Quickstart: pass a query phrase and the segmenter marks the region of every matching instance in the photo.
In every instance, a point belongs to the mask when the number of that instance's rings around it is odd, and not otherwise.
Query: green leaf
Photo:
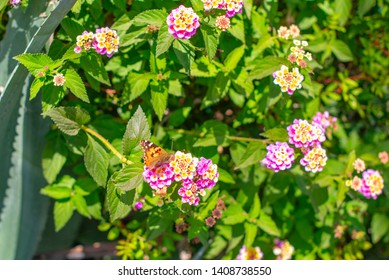
[[[132,21],[126,13],[124,13],[118,20],[117,18],[113,24],[112,23],[111,29],[119,31],[126,31],[131,27],[132,23]]]
[[[116,177],[114,182],[116,187],[123,191],[129,191],[136,188],[137,187],[142,183],[143,179],[144,165],[141,163],[134,163],[129,165],[128,165],[123,168],[117,172]]]
[[[168,31],[168,27],[166,23],[164,23],[161,27],[158,33],[157,43],[156,50],[156,57],[158,57],[162,54],[168,51],[174,40],[174,38]]]
[[[227,184],[234,184],[236,183],[232,175],[225,170],[219,167],[218,168],[219,178],[218,180]]]
[[[35,76],[41,71],[46,72],[45,66],[48,70],[50,63],[54,62],[53,61],[48,55],[44,54],[34,54],[24,53],[26,54],[22,54],[15,57],[14,58],[26,67],[31,74]]]
[[[91,218],[86,201],[84,197],[78,194],[76,194],[71,197],[71,200],[73,204],[76,208],[79,213],[84,216],[88,218]]]
[[[166,17],[167,19],[168,15],[164,10],[152,9],[154,10],[147,10],[136,15],[132,20],[134,25],[139,26],[149,25],[161,27],[166,21]]]
[[[251,80],[257,79],[261,79],[272,74],[274,72],[280,69],[281,67],[285,62],[284,60],[279,58],[270,56],[266,56],[266,57],[254,63],[255,67],[249,72],[249,77],[247,77]]]
[[[178,59],[182,65],[185,69],[186,72],[190,72],[194,61],[195,55],[195,47],[188,42],[187,41],[179,40],[175,40],[173,43],[173,49]]]
[[[247,216],[242,208],[239,204],[231,204],[223,213],[223,217],[222,219],[225,225],[232,225],[239,224],[243,222],[247,219]]]
[[[200,220],[193,218],[188,222],[190,222],[190,226],[188,230],[188,239],[191,240],[196,237],[198,237],[203,244],[206,244],[208,240],[209,234],[208,235],[208,230],[204,222]]]
[[[373,8],[376,4],[376,0],[359,0],[358,3],[358,14],[361,18],[362,17]]]
[[[244,223],[245,234],[245,238],[244,243],[246,246],[247,247],[251,247],[254,241],[255,241],[255,236],[256,238],[258,228],[257,225],[247,222]]]
[[[285,142],[287,141],[289,137],[286,129],[282,128],[274,128],[261,133],[260,135],[265,137],[273,141]]]
[[[131,72],[127,77],[125,87],[123,93],[123,99],[124,99],[122,103],[125,103],[130,102],[134,100],[138,97],[142,95],[147,89],[151,80],[155,74],[150,73],[146,73],[138,74],[140,73]]]
[[[101,145],[97,142],[88,134],[88,143],[85,151],[84,158],[85,166],[87,170],[97,184],[101,186],[105,186],[107,180],[108,174],[109,155]]]
[[[209,121],[207,121],[202,125],[202,129],[205,133],[205,135],[201,138],[197,140],[193,146],[196,147],[201,147],[216,146],[224,144],[227,139],[229,135],[228,126],[225,124],[221,122],[213,120]]]
[[[200,28],[201,32],[203,36],[205,47],[206,52],[209,59],[212,60],[216,54],[217,48],[219,41],[219,34],[215,29],[210,27],[210,26],[205,25],[201,25]]]
[[[386,215],[382,213],[375,213],[372,218],[371,224],[371,228],[372,242],[375,244],[379,242],[389,231],[389,217]]]
[[[76,41],[76,37],[82,34],[83,31],[85,30],[83,26],[77,21],[74,18],[66,17],[62,20],[61,25],[62,27],[65,31],[71,38],[74,41]]]
[[[110,221],[112,222],[128,215],[132,208],[133,199],[134,199],[135,190],[122,194],[119,189],[115,186],[114,181],[115,181],[116,173],[114,173],[110,179],[107,186],[107,197],[106,195],[107,206],[110,216]]]
[[[35,78],[31,85],[30,90],[30,97],[29,99],[31,100],[35,98],[42,86],[44,86],[45,82],[45,79],[41,78]]]
[[[158,84],[157,82],[153,82],[152,84],[151,82],[151,103],[155,112],[161,121],[165,111],[166,107],[167,109],[168,91],[166,87],[166,86],[162,84]]]
[[[192,107],[182,107],[172,112],[172,113],[169,117],[169,125],[175,127],[179,126],[185,122],[189,115],[192,109]]]
[[[264,157],[266,153],[265,149],[266,145],[265,143],[259,142],[250,142],[245,151],[238,164],[235,169],[240,169],[255,164],[259,164],[260,160],[262,160]]]
[[[257,223],[258,227],[270,235],[279,237],[280,236],[280,232],[276,224],[271,217],[266,214],[263,211],[260,215],[260,218]]]
[[[236,68],[238,64],[242,59],[243,55],[244,55],[245,47],[244,45],[241,46],[235,49],[229,53],[224,62],[224,66],[230,71],[234,71]]]
[[[47,143],[43,152],[42,159],[42,164],[43,174],[48,183],[50,184],[54,182],[65,163],[68,155],[68,150],[64,141],[58,134],[55,138]]]
[[[79,98],[85,102],[89,103],[89,99],[86,90],[85,86],[80,76],[75,70],[71,69],[67,69],[64,76],[66,80],[64,84],[75,96]]]
[[[112,86],[106,70],[104,64],[102,60],[102,56],[94,52],[89,52],[85,55],[81,56],[80,63],[82,69],[95,79],[100,82],[108,86]]]
[[[44,195],[48,196],[56,200],[66,199],[71,197],[72,191],[72,189],[66,186],[56,185],[51,185],[53,186],[48,186],[42,189],[41,189],[40,193]]]
[[[230,77],[225,73],[221,71],[217,74],[215,81],[211,83],[208,89],[207,94],[203,100],[202,102],[201,109],[212,105],[218,102],[225,96],[228,91],[230,87],[231,81]]]
[[[43,115],[49,110],[57,106],[59,103],[65,96],[65,87],[61,87],[55,86],[51,83],[48,85],[44,85],[41,89],[42,107],[42,111]]]
[[[332,51],[339,60],[343,62],[348,62],[353,60],[353,56],[351,51],[347,44],[344,42],[340,40],[336,40],[330,45]]]
[[[204,7],[204,3],[200,0],[190,0],[192,6],[194,10],[194,11],[199,12],[199,11],[203,11]]]
[[[55,231],[57,232],[63,228],[73,215],[73,209],[74,207],[72,202],[69,198],[69,200],[61,201],[56,201],[54,205],[54,215]]]
[[[126,155],[130,154],[135,147],[139,145],[140,141],[144,139],[146,140],[150,139],[150,130],[146,116],[139,105],[137,110],[127,124],[125,133],[124,134],[122,142],[123,152]]]
[[[228,30],[228,32],[232,34],[233,36],[239,40],[244,44],[245,44],[245,39],[244,22],[241,16],[242,15],[238,15],[234,17],[233,18],[231,22],[231,26]]]
[[[249,212],[249,216],[251,219],[255,219],[259,216],[261,208],[261,206],[259,198],[257,194],[255,194],[254,197],[253,203],[251,207]]]
[[[90,117],[88,112],[78,107],[58,107],[48,110],[44,115],[50,117],[55,123],[60,130],[64,133],[72,136],[77,135],[82,126],[90,121]]]
[[[356,154],[354,149],[349,155],[348,158],[347,166],[345,170],[345,175],[347,176],[351,176],[352,173],[354,169],[353,164],[356,159]]]
[[[216,206],[219,196],[219,191],[215,192],[208,198],[206,202],[206,206],[203,208],[201,210],[198,215],[199,220],[205,220],[205,218],[211,215],[212,215],[212,210],[214,210]]]
[[[350,0],[335,0],[334,7],[335,12],[339,15],[339,24],[340,26],[344,26],[349,18],[352,7],[352,1]]]

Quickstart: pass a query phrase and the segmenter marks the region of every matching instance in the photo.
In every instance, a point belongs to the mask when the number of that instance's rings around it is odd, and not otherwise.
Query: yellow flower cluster
[[[192,180],[195,174],[198,161],[198,158],[194,157],[189,153],[186,154],[181,152],[182,151],[177,151],[175,154],[174,160],[170,161],[170,165],[173,169],[173,171],[175,175],[175,180],[177,181],[181,181],[187,179],[188,179]]]
[[[117,52],[119,47],[119,38],[116,31],[111,29],[107,27],[106,27],[101,28],[96,30],[95,39],[96,40],[95,47],[97,52],[101,54],[107,54],[108,57],[112,56],[114,52]]]
[[[289,69],[286,65],[282,65],[280,70],[273,73],[273,77],[275,78],[274,83],[275,84],[280,86],[282,92],[286,92],[290,95],[292,95],[295,90],[301,88],[301,84],[304,78],[304,76],[300,73],[298,68],[293,68],[291,73],[290,71],[289,73]]]
[[[308,46],[308,42],[307,41],[293,40],[294,46],[291,47],[291,53],[288,57],[288,59],[291,63],[295,63],[301,67],[301,68],[305,68],[307,66],[307,62],[303,59],[306,58],[310,61],[312,60],[312,54],[309,52],[304,51],[304,47]]]

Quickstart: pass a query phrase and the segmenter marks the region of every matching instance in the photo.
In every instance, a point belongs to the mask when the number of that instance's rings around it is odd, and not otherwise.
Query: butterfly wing
[[[161,165],[162,164],[169,161],[171,159],[172,153],[167,153],[165,150],[151,142],[147,140],[142,140],[141,142],[141,146],[144,152],[144,164],[149,168]]]

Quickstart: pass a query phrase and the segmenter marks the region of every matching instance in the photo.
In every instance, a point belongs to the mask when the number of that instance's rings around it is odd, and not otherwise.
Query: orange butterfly
[[[147,140],[141,140],[140,144],[144,152],[144,163],[146,167],[151,168],[159,166],[170,161],[171,161],[172,157],[174,153],[172,152],[166,152],[165,150],[151,142]]]

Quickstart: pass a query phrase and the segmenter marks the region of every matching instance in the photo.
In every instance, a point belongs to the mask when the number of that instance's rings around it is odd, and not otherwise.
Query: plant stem
[[[113,154],[119,158],[121,162],[128,165],[134,163],[130,161],[123,155],[113,147],[111,143],[105,138],[97,132],[83,125],[81,128],[87,133],[88,133],[94,136],[100,140]]]

